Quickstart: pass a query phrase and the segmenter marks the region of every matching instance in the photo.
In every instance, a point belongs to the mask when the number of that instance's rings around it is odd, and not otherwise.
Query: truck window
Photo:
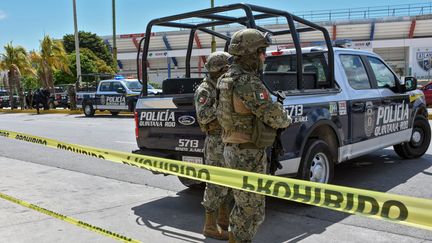
[[[326,73],[327,63],[325,57],[322,53],[309,53],[303,55],[303,73],[313,73],[317,75],[317,82],[326,82]],[[283,73],[284,72],[294,72],[297,70],[296,65],[296,55],[284,55],[282,56],[267,57],[265,62],[264,71],[277,72]]]
[[[342,64],[345,74],[347,78],[348,82],[353,89],[359,90],[366,89],[370,89],[371,87],[370,81],[368,76],[364,65],[360,57],[361,56],[353,55],[340,55],[340,60]]]
[[[111,87],[111,82],[103,82],[105,83],[101,83],[100,87],[100,91],[103,92],[111,91],[110,85]]]
[[[138,81],[129,81],[124,83],[126,84],[126,85],[128,89],[132,90],[133,91],[140,92],[142,88],[141,82],[140,84]]]
[[[394,88],[396,85],[396,80],[395,76],[392,72],[382,61],[377,58],[373,57],[368,57],[368,59],[375,75],[376,81],[377,79],[377,84],[379,88]]]
[[[117,91],[118,88],[123,88],[124,89],[123,85],[119,82],[113,82],[112,89],[111,91]]]

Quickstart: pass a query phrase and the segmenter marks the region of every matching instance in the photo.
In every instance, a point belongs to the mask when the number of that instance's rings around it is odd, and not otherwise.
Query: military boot
[[[203,231],[203,235],[207,237],[210,237],[215,239],[224,240],[228,240],[228,232],[224,230],[223,230],[217,225],[216,220],[216,212],[208,212],[206,211],[205,219],[205,223]]]
[[[222,229],[227,231],[228,230],[229,222],[229,208],[227,204],[222,204],[224,205],[220,206],[218,214],[218,218],[217,223]]]

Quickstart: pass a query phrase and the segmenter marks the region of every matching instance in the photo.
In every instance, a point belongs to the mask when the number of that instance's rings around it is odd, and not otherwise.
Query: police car
[[[422,156],[428,149],[431,139],[431,132],[424,94],[416,89],[417,79],[408,76],[401,80],[384,60],[373,52],[334,47],[327,29],[284,11],[245,4],[235,4],[216,8],[207,9],[151,20],[147,27],[148,37],[154,25],[183,27],[192,31],[186,59],[190,61],[193,45],[194,31],[204,26],[218,26],[230,22],[247,21],[247,26],[279,36],[288,35],[296,49],[279,49],[277,45],[270,46],[264,66],[263,79],[275,102],[277,94],[292,118],[292,123],[280,136],[283,149],[282,155],[270,153],[277,150],[268,149],[269,163],[278,162],[283,166],[274,174],[294,177],[315,182],[328,183],[332,181],[335,165],[360,156],[391,146],[400,157],[410,159]],[[203,79],[191,76],[190,66],[187,62],[185,78],[169,79],[162,81],[162,95],[148,96],[144,90],[137,101],[135,115],[137,144],[139,148],[136,153],[181,160],[196,163],[205,163],[203,153],[205,135],[201,131],[197,122],[194,104],[194,90]],[[317,31],[324,35],[324,46],[302,48],[296,31],[302,32]],[[262,19],[271,16],[283,16],[288,22],[286,29],[271,30],[262,25],[257,27],[253,19]],[[241,9],[246,12],[243,18],[222,18],[220,14],[234,9]],[[195,25],[176,22],[190,17],[197,17],[212,20],[204,24]],[[141,63],[146,63],[150,38],[145,39]],[[229,44],[230,36],[208,31],[206,32],[226,40],[225,51]],[[148,80],[145,66],[143,70],[142,81],[145,85]],[[193,186],[193,182],[179,177],[181,182],[187,186]],[[260,13],[255,16],[253,10]]]
[[[99,82],[96,92],[77,92],[77,107],[83,109],[85,116],[90,117],[94,115],[96,110],[105,111],[105,110],[110,111],[112,115],[118,115],[120,111],[134,111],[136,102],[143,86],[135,79],[125,79],[121,77],[110,80],[104,80]],[[161,90],[155,89],[150,85],[148,85],[148,90],[149,94],[157,94],[161,92]]]

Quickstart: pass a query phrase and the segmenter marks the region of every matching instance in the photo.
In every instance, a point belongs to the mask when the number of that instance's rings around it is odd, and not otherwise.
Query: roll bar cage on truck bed
[[[145,37],[140,40],[137,56],[137,71],[140,70],[140,56],[142,61],[141,63],[142,77],[138,71],[138,79],[143,85],[141,96],[147,96],[148,73],[146,66],[150,40],[153,26],[157,26],[189,29],[190,31],[186,59],[186,70],[185,77],[190,79],[191,73],[191,67],[190,63],[195,33],[198,30],[225,40],[225,51],[227,50],[230,40],[230,36],[222,34],[208,28],[210,27],[220,26],[235,23],[242,25],[248,28],[254,28],[263,32],[267,32],[275,36],[289,34],[291,35],[295,50],[297,71],[296,76],[298,91],[302,92],[304,89],[304,80],[302,66],[302,50],[298,34],[303,32],[318,31],[322,32],[327,49],[328,69],[326,80],[329,82],[328,87],[335,88],[334,73],[334,54],[331,40],[327,29],[323,27],[284,11],[248,4],[238,3],[235,4],[205,9],[176,15],[151,20],[148,24],[146,30]],[[272,31],[261,26],[256,25],[256,20],[261,20],[276,17],[281,17],[286,19],[288,26],[287,30]],[[245,15],[238,17],[232,17],[220,14],[234,10],[243,10]],[[198,18],[203,20],[203,22],[196,24],[177,22],[189,18]],[[297,28],[295,23],[304,25],[306,27]]]

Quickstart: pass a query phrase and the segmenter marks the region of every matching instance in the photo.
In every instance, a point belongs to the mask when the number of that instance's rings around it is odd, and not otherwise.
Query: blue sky
[[[72,0],[0,0],[0,54],[3,50],[3,46],[10,41],[15,45],[21,45],[28,49],[39,49],[39,40],[46,34],[56,38],[61,38],[64,34],[73,33],[73,23]],[[154,18],[210,7],[210,0],[179,0],[175,1],[121,0],[116,0],[117,34],[139,33],[144,32],[147,22]],[[292,12],[348,8],[428,2],[428,0],[366,0],[358,1],[336,0],[329,1],[317,0],[284,0],[262,1],[252,0],[247,2],[253,4],[286,10]],[[78,28],[82,30],[89,31],[102,35],[108,35],[112,34],[111,0],[77,0]],[[240,2],[239,0],[215,0],[215,5],[223,5]]]

